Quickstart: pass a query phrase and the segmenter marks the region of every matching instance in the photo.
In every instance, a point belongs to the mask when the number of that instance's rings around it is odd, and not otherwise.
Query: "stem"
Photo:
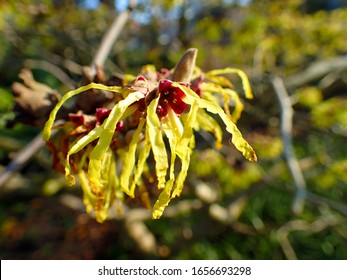
[[[304,206],[304,202],[306,197],[306,182],[304,178],[303,174],[298,161],[295,155],[292,142],[292,129],[293,109],[291,103],[290,98],[284,84],[283,80],[279,77],[275,76],[271,81],[281,107],[281,128],[282,138],[284,146],[284,155],[286,159],[288,167],[295,185],[296,189],[296,195],[294,199],[293,205],[293,209],[294,213],[298,214],[302,212]]]
[[[34,139],[19,152],[11,162],[7,165],[5,170],[0,174],[0,187],[1,187],[12,177],[14,173],[21,169],[30,158],[36,154],[36,153],[39,149],[44,143],[42,139],[42,135],[40,132]]]
[[[95,55],[91,65],[92,73],[93,77],[96,73],[96,66],[103,66],[107,58],[111,51],[111,49],[119,36],[125,25],[133,9],[137,4],[135,0],[131,0],[129,4],[128,8],[119,14],[119,16],[115,18],[111,26],[108,31],[104,35],[100,45]]]

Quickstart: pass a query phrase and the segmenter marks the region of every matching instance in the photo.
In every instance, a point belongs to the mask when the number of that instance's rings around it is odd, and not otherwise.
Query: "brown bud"
[[[172,80],[178,82],[190,82],[192,74],[194,70],[197,54],[198,50],[195,48],[191,48],[186,51],[176,65],[175,69],[172,76]]]

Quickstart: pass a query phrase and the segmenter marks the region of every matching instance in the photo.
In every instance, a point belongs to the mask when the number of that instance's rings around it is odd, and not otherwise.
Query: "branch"
[[[310,192],[306,192],[306,196],[307,200],[315,204],[320,205],[325,205],[337,211],[346,216],[347,216],[347,206],[343,204],[337,202],[320,196]]]
[[[24,63],[25,67],[31,69],[35,68],[44,70],[54,75],[59,81],[68,86],[72,89],[75,85],[71,78],[63,71],[57,66],[49,62],[42,60],[27,59]]]
[[[21,169],[30,158],[34,156],[37,152],[44,144],[41,133],[39,133],[31,142],[24,147],[6,167],[5,171],[3,171],[0,175],[0,188],[11,178],[14,173]]]
[[[61,56],[57,54],[49,52],[45,50],[43,52],[43,57],[47,58],[45,59],[51,61],[51,63],[56,65],[60,65],[60,67],[64,68],[70,72],[75,74],[80,75],[82,71],[83,66],[67,58]]]
[[[339,221],[339,219],[332,215],[327,215],[311,223],[307,223],[306,221],[300,220],[294,220],[290,221],[281,227],[277,232],[277,238],[281,246],[283,251],[287,258],[293,260],[298,259],[294,249],[289,240],[288,236],[291,232],[296,231],[304,231],[308,233],[316,233],[321,231],[328,227],[336,225]]]
[[[286,78],[285,83],[286,87],[290,88],[294,88],[302,86],[308,83],[316,80],[332,72],[347,69],[347,56],[340,56],[342,57],[337,57],[313,63],[308,68],[303,71]]]
[[[304,206],[304,202],[306,195],[306,183],[303,175],[298,161],[295,155],[292,142],[292,128],[293,110],[291,104],[290,98],[285,87],[283,80],[279,77],[275,76],[271,81],[271,83],[274,89],[281,107],[281,130],[282,138],[284,145],[284,155],[290,172],[296,188],[296,195],[293,204],[293,209],[294,213],[298,214],[302,212]]]
[[[319,206],[325,206],[336,211],[345,216],[347,216],[347,206],[342,203],[332,200],[310,192],[310,191],[306,190],[305,197],[307,201]],[[279,174],[279,170],[277,166],[276,165],[271,168],[271,169],[266,171],[266,173],[263,169],[263,182],[268,186],[270,186],[275,188],[278,186],[275,182],[275,178],[277,178]],[[300,164],[301,167],[304,164]]]
[[[116,40],[120,34],[126,23],[132,11],[136,5],[137,0],[132,0],[129,4],[128,9],[125,10],[116,17],[108,31],[106,32],[96,53],[92,62],[91,66],[94,76],[96,73],[96,66],[103,66]]]

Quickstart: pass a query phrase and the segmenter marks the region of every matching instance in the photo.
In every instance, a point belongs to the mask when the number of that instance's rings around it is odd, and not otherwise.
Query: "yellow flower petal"
[[[148,134],[148,130],[146,130],[146,134],[144,146],[140,149],[137,165],[134,172],[134,178],[132,181],[129,192],[131,194],[129,195],[134,194],[134,192],[136,185],[139,181],[144,170],[145,165],[151,149],[151,145]]]
[[[215,136],[216,139],[215,146],[217,149],[220,149],[222,145],[222,130],[217,121],[204,111],[205,110],[200,109],[197,115],[197,121],[199,125],[202,129],[211,133]]]
[[[147,111],[147,119],[146,117],[147,124],[148,134],[152,148],[153,153],[155,161],[155,165],[156,173],[158,181],[158,188],[161,189],[165,187],[166,176],[168,167],[168,159],[163,137],[161,130],[161,126],[160,121],[157,115],[156,110],[159,100],[160,95],[152,101],[148,106]]]
[[[220,69],[212,70],[204,74],[206,78],[212,77],[218,75],[233,74],[235,73],[239,75],[242,81],[243,87],[245,94],[246,98],[251,99],[253,98],[253,96],[251,88],[250,83],[247,76],[244,71],[234,68],[226,68],[224,69]]]
[[[169,180],[166,184],[159,196],[153,207],[152,214],[152,218],[155,219],[159,219],[162,215],[165,209],[169,203],[171,199],[171,194],[173,186],[173,180]]]
[[[143,93],[136,91],[137,92],[132,92],[124,99],[120,101],[115,105],[111,111],[109,117],[105,121],[103,125],[103,130],[101,133],[99,140],[97,144],[92,151],[90,155],[90,160],[88,168],[88,175],[89,173],[91,183],[97,188],[101,188],[100,178],[102,170],[102,159],[107,149],[111,143],[117,124],[126,110],[130,105],[144,97]]]
[[[227,115],[232,117],[233,122],[237,123],[236,122],[240,117],[244,107],[237,93],[233,90],[229,88],[224,88],[222,85],[209,82],[205,82],[201,84],[202,96],[202,98],[206,99],[215,103],[217,103],[220,101],[214,96],[216,95],[211,96],[211,92],[213,94],[220,94],[223,96],[224,100],[224,111],[225,111]],[[233,100],[235,104],[235,108],[232,114],[233,115],[230,115],[229,108],[229,97]]]
[[[172,192],[175,179],[175,173],[174,173],[176,157],[176,149],[177,143],[181,138],[183,132],[183,128],[180,128],[181,124],[176,114],[171,110],[168,112],[168,116],[162,118],[162,128],[166,135],[169,140],[169,144],[171,153],[170,167],[169,172],[169,180],[166,182],[165,187],[160,194],[158,198],[153,207],[152,214],[152,219],[159,219],[162,215],[165,209],[171,200],[172,196]]]
[[[231,116],[233,122],[236,123],[239,119],[244,108],[244,106],[240,100],[239,96],[238,95],[234,90],[228,89],[224,89],[223,92],[223,94],[225,94],[231,97],[235,104],[235,108]]]
[[[129,195],[129,196],[134,197],[134,190],[131,191],[129,187],[131,179],[131,176],[134,170],[136,158],[136,153],[137,145],[139,141],[139,137],[145,122],[145,118],[142,118],[139,123],[138,127],[133,135],[131,142],[129,144],[129,148],[125,156],[125,160],[123,163],[123,167],[122,172],[120,178],[120,185],[122,190]]]
[[[73,175],[71,175],[70,158],[71,155],[77,153],[99,137],[100,137],[103,127],[101,126],[97,126],[99,127],[96,127],[92,130],[86,135],[79,139],[70,149],[67,154],[67,156],[65,162],[65,176],[70,186],[75,184],[75,180]]]
[[[180,157],[182,165],[179,173],[175,182],[174,190],[172,196],[173,197],[179,196],[181,194],[187,174],[190,162],[190,156],[192,151],[190,147],[190,143],[192,142],[194,138],[193,131],[194,125],[196,121],[198,109],[199,109],[199,99],[193,99],[191,105],[191,107],[189,111],[187,119],[184,125],[184,131],[182,137],[177,145],[177,155]]]
[[[97,200],[96,196],[92,193],[91,189],[90,189],[88,180],[86,176],[85,171],[81,170],[77,175],[79,179],[80,184],[83,191],[83,202],[86,206],[86,210],[88,214],[89,213],[94,209],[95,204]]]
[[[78,88],[78,89],[67,92],[62,98],[56,105],[54,109],[51,112],[48,120],[45,125],[43,132],[42,137],[44,141],[48,141],[51,135],[51,130],[57,114],[62,105],[69,99],[74,96],[81,93],[91,89],[95,89],[106,90],[114,92],[121,92],[125,90],[121,87],[113,86],[107,86],[100,84],[94,83],[90,83],[90,84]]]
[[[219,105],[213,102],[198,97],[196,93],[190,89],[182,86],[177,83],[172,84],[178,87],[183,90],[186,95],[185,102],[192,104],[193,100],[197,101],[199,107],[205,109],[211,113],[219,115],[223,121],[226,126],[226,130],[232,134],[232,142],[237,149],[243,154],[245,158],[251,161],[258,161],[254,150],[243,137],[241,133],[233,121],[230,119]]]
[[[257,161],[257,158],[254,150],[253,149],[244,138],[243,138],[241,133],[237,127],[232,121],[224,112],[222,108],[218,106],[218,105],[206,100],[201,99],[200,103],[200,107],[205,109],[212,113],[217,114],[221,117],[226,126],[226,130],[232,134],[232,140],[231,140],[235,147],[243,154],[245,158],[251,161]]]
[[[171,200],[172,196],[172,192],[175,178],[174,167],[175,169],[176,151],[177,138],[173,138],[169,139],[171,154],[170,169],[169,173],[170,178],[169,179],[166,183],[164,188],[160,194],[158,198],[153,207],[152,214],[152,218],[155,219],[159,219],[162,215],[165,209]]]

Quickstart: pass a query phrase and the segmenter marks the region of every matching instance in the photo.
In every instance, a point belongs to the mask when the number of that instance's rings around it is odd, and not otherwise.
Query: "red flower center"
[[[196,93],[200,98],[201,96],[201,84],[204,80],[205,79],[203,74],[200,75],[200,76],[195,79],[191,82],[191,89],[196,92]]]
[[[187,104],[182,100],[185,96],[184,92],[179,88],[177,87],[172,86],[173,82],[169,80],[166,79],[164,80],[159,81],[158,92],[160,95],[159,103],[157,107],[157,113],[159,117],[163,117],[167,115],[169,109],[171,109],[178,115],[184,112],[186,108]],[[188,84],[186,83],[182,83],[182,85],[188,86]]]
[[[101,108],[97,108],[96,111],[96,124],[97,126],[102,125],[102,124],[109,116],[111,112],[111,110],[109,109]],[[119,132],[121,131],[124,125],[124,123],[121,119],[117,124],[116,127],[116,131]]]

